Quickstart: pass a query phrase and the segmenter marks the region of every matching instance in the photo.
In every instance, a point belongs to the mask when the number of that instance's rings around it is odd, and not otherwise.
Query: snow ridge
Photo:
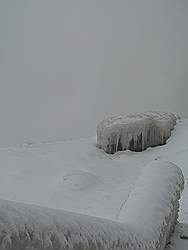
[[[174,164],[167,162],[156,161],[147,166],[139,178],[121,214],[118,222],[59,210],[13,202],[13,201],[0,200],[0,250],[61,250],[65,249],[78,250],[126,249],[130,250],[134,249],[147,250],[163,250],[176,222],[178,211],[180,194],[183,188],[184,182],[183,176],[181,170]]]
[[[147,111],[142,113],[132,113],[128,115],[124,116],[114,116],[101,121],[97,127],[97,146],[103,149],[106,153],[110,153],[112,154],[118,151],[122,151],[128,149],[135,151],[142,151],[149,147],[165,144],[167,139],[169,138],[178,118],[175,114],[168,112],[161,112]]]

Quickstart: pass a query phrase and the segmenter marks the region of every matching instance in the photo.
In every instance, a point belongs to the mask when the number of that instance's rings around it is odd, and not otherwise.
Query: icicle
[[[172,130],[176,124],[177,116],[171,113],[163,112],[156,112],[149,111],[141,113],[133,113],[126,116],[116,116],[108,118],[99,123],[97,130],[97,147],[104,149],[108,153],[114,153],[120,150],[124,150],[128,149],[132,150],[137,151],[143,150],[151,146],[163,145],[170,136]],[[120,137],[121,139],[121,147],[118,148]]]
[[[116,153],[118,150],[119,140],[120,136],[118,132],[116,143]]]

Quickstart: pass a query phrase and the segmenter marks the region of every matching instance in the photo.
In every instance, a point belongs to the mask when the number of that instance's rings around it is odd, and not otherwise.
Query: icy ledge
[[[148,111],[141,113],[133,113],[126,116],[116,116],[108,118],[100,122],[97,128],[97,146],[103,149],[106,153],[110,153],[112,154],[118,151],[122,151],[128,149],[135,151],[142,151],[149,147],[161,145],[165,144],[167,139],[171,136],[171,131],[174,127],[176,123],[177,117],[175,114],[168,112],[160,112]]]
[[[150,164],[144,169],[120,215],[119,222],[111,221],[99,218],[52,209],[18,203],[10,201],[0,200],[0,250],[10,249],[11,250],[62,250],[64,249],[79,250],[115,249],[114,250],[126,249],[130,250],[134,249],[163,250],[174,227],[177,219],[180,194],[183,188],[184,182],[183,176],[181,170],[173,164],[168,162],[155,161]]]

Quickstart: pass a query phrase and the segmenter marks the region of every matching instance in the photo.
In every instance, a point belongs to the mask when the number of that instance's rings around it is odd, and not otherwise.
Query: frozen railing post
[[[177,116],[172,113],[168,112],[156,112],[149,111],[141,113],[133,113],[126,116],[116,116],[108,118],[100,122],[97,128],[97,146],[102,149],[107,153],[113,154],[118,151],[122,151],[128,149],[134,151],[142,151],[149,147],[151,147],[165,144],[167,139],[171,136],[171,131],[174,127],[176,123]]]
[[[130,250],[134,249],[141,250],[164,250],[166,244],[175,226],[177,219],[180,195],[184,185],[184,179],[181,170],[175,165],[169,162],[154,161],[145,167],[137,182],[120,214],[119,221],[112,221],[74,213],[8,201],[0,200],[0,250],[100,250]]]

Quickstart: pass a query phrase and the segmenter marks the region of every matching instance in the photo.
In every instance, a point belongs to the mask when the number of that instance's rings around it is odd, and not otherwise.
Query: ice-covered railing
[[[145,239],[146,245],[148,244],[153,247],[146,249],[163,249],[168,241],[170,236],[173,231],[178,218],[180,194],[184,187],[184,178],[181,169],[174,164],[169,162],[165,162],[158,160],[156,160],[147,165],[143,170],[140,176],[136,182],[135,187],[132,191],[125,205],[124,209],[122,209],[119,219],[120,221],[125,223],[133,228]]]
[[[118,221],[111,221],[99,218],[58,210],[23,204],[10,201],[0,200],[0,250],[64,250],[104,250],[118,250],[123,249],[130,250],[134,249],[141,250],[163,250],[175,225],[177,218],[180,194],[183,188],[184,182],[183,176],[181,171],[178,167],[171,163],[164,163],[160,162],[154,162],[147,166],[139,178],[126,204],[121,213]]]
[[[135,151],[142,151],[149,147],[165,144],[167,139],[171,136],[171,131],[174,127],[176,123],[177,117],[175,114],[168,112],[160,112],[149,111],[141,113],[134,113],[124,116],[114,116],[101,121],[97,127],[97,146],[103,150],[108,153],[114,153],[118,151],[122,151],[128,149]]]

